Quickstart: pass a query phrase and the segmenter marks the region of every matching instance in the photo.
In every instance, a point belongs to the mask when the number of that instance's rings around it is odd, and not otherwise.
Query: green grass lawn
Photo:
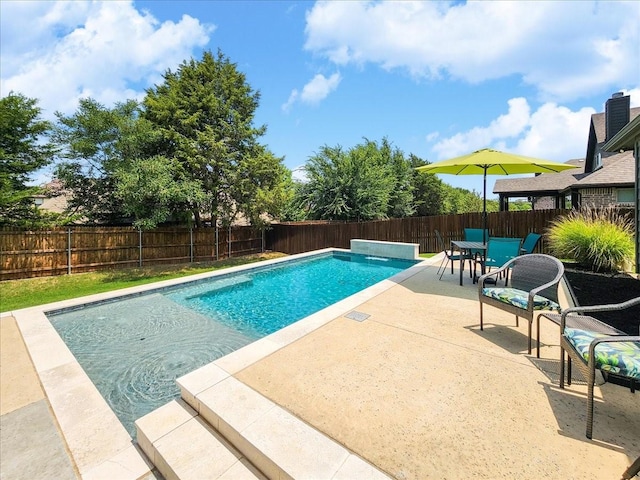
[[[273,252],[228,259],[219,261],[193,264],[165,265],[58,276],[16,280],[11,280],[0,282],[0,312],[5,312],[93,294],[99,293],[181,277],[284,256],[284,254]]]

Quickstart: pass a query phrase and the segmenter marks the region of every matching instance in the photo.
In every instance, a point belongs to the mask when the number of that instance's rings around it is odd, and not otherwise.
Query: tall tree
[[[23,224],[39,219],[40,215],[33,203],[32,196],[42,192],[40,188],[27,185],[32,174],[52,161],[54,149],[45,137],[51,127],[50,123],[41,119],[41,110],[37,105],[38,101],[18,93],[11,92],[0,100],[0,224]]]
[[[415,169],[429,163],[412,154],[409,155],[409,164],[412,169],[412,176],[411,180],[414,199],[415,211],[415,216],[420,216],[441,215],[446,213],[445,199],[446,195],[447,187],[436,175],[421,172]]]
[[[387,218],[391,193],[395,183],[391,166],[382,159],[381,153],[374,142],[366,141],[364,145],[359,145],[345,152],[340,146],[335,147],[323,146],[320,151],[309,159],[305,167],[308,182],[305,188],[310,217],[316,219],[341,220],[369,220]]]
[[[306,220],[309,218],[309,212],[307,188],[307,183],[299,180],[291,180],[289,191],[288,200],[285,204],[280,213],[279,220],[289,222],[294,222]]]
[[[60,150],[60,161],[56,168],[55,174],[62,182],[64,187],[70,194],[68,204],[69,212],[81,216],[88,222],[116,222],[127,216],[121,196],[116,195],[116,178],[115,173],[137,159],[148,156],[153,133],[149,126],[139,121],[139,105],[132,100],[117,104],[112,108],[107,108],[91,98],[80,99],[78,110],[69,117],[57,112],[57,121],[52,138]]]
[[[123,211],[134,218],[134,225],[143,229],[151,229],[170,219],[191,223],[190,206],[204,198],[200,183],[191,179],[182,177],[176,173],[182,171],[172,161],[162,156],[154,156],[147,158],[136,158],[122,165],[114,172],[115,182],[115,196],[122,201]]]
[[[382,163],[388,165],[391,172],[394,183],[390,195],[387,216],[393,218],[398,218],[410,216],[416,212],[413,194],[412,181],[412,170],[410,162],[404,157],[404,153],[399,148],[393,148],[386,136],[379,146],[374,142],[374,146],[379,149]]]
[[[192,203],[191,210],[197,225],[201,225],[203,211],[215,223],[229,224],[242,215],[256,222],[267,209],[275,206],[271,202],[279,195],[268,193],[278,186],[283,174],[282,161],[257,142],[266,130],[266,126],[253,126],[255,112],[259,104],[260,93],[252,90],[245,77],[229,59],[219,51],[216,56],[206,51],[200,61],[192,60],[183,62],[175,72],[168,70],[164,75],[164,81],[148,91],[144,100],[145,116],[156,128],[160,136],[156,152],[179,165],[180,175],[200,183],[204,194],[204,200]]]

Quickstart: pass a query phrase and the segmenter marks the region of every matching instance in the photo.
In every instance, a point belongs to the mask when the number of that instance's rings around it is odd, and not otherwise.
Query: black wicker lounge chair
[[[531,354],[532,334],[532,325],[534,317],[540,314],[542,310],[551,310],[560,311],[558,300],[558,285],[564,273],[564,266],[557,258],[543,254],[520,255],[505,263],[501,268],[485,274],[478,278],[478,293],[480,305],[480,327],[483,331],[483,305],[487,304],[514,314],[516,318],[516,326],[519,326],[519,316],[528,320],[528,353]],[[495,280],[509,269],[511,269],[510,281],[507,287],[499,287],[491,285],[487,281]]]
[[[602,371],[604,381],[610,376],[626,379],[632,392],[640,385],[640,331],[638,336],[632,336],[600,321],[596,318],[583,314],[607,311],[624,310],[636,305],[640,305],[640,297],[618,304],[600,305],[568,308],[560,314],[543,313],[542,316],[560,325],[560,345],[561,349],[560,388],[564,388],[565,351],[568,355],[567,366],[567,384],[571,384],[571,367],[574,362],[588,382],[587,414],[586,437],[592,439],[594,403],[594,387],[596,370]]]

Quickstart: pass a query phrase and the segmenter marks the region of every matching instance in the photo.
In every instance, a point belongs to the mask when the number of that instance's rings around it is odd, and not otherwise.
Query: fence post
[[[228,229],[228,258],[231,258],[232,243],[231,240],[231,226],[229,226]]]
[[[72,265],[71,250],[71,229],[69,226],[67,234],[67,272],[70,276],[71,272]]]
[[[139,267],[142,267],[143,258],[142,257],[142,231],[140,227],[139,230]]]
[[[216,223],[215,232],[215,251],[216,261],[220,260],[219,259],[219,236],[218,227]]]
[[[261,229],[262,238],[261,253],[264,253],[265,251],[265,229],[263,226]]]
[[[193,249],[194,251],[193,240],[193,229],[194,228],[190,227],[190,263],[193,263],[194,254]]]

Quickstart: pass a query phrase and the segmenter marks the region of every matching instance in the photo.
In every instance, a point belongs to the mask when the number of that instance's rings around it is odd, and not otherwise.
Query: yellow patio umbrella
[[[555,173],[577,167],[573,165],[528,157],[489,149],[481,149],[469,154],[418,167],[418,171],[436,174],[471,175],[483,175],[483,238],[486,227],[486,175],[507,175],[537,173]],[[486,238],[483,239],[486,244]]]

